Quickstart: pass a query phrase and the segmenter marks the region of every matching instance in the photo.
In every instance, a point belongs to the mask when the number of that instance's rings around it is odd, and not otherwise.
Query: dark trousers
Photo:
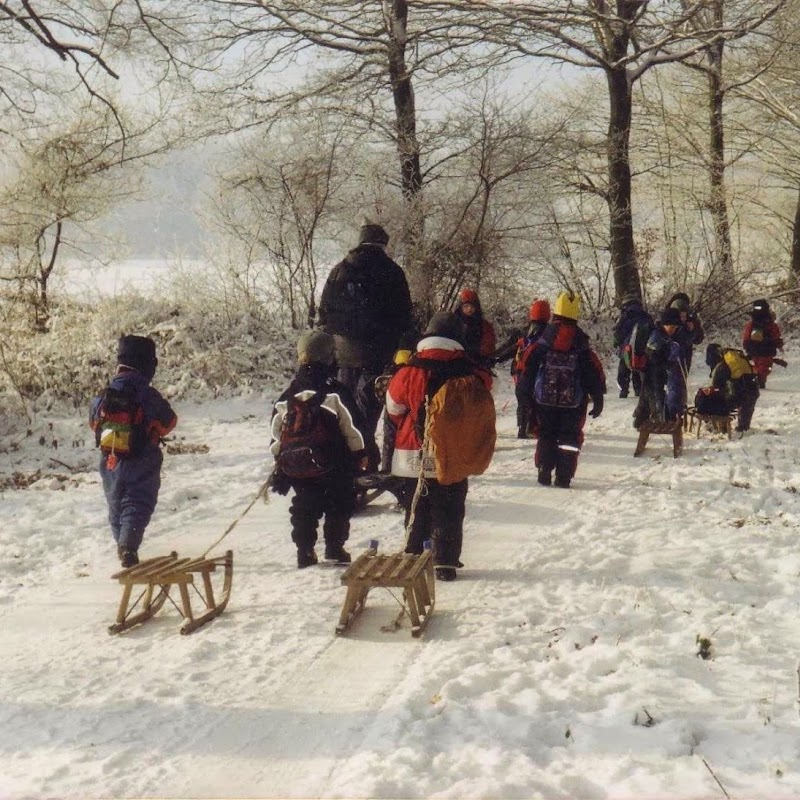
[[[586,417],[587,404],[583,403],[576,408],[560,408],[541,405],[537,407],[539,430],[535,459],[535,463],[540,471],[550,473],[555,469],[557,480],[569,481],[573,478],[577,468],[579,452],[583,442],[583,429]]]
[[[746,375],[739,379],[736,394],[736,400],[738,404],[738,410],[737,429],[741,431],[749,430],[756,403],[760,395],[757,376],[753,375]]]
[[[162,452],[156,448],[148,448],[140,457],[120,459],[113,470],[108,469],[106,455],[101,458],[100,471],[103,487],[108,506],[108,515],[113,537],[119,546],[126,549],[136,550],[140,547],[145,530],[156,507],[161,479]]]
[[[640,371],[631,371],[621,356],[618,365],[617,378],[617,382],[621,391],[628,392],[632,381],[633,384],[634,394],[640,396],[642,385],[642,377]]]
[[[423,545],[426,540],[431,540],[434,554],[434,561],[437,565],[454,567],[458,565],[463,543],[463,526],[468,485],[467,479],[454,484],[443,485],[433,478],[426,478],[424,487],[413,510],[413,517],[405,551],[418,554],[423,552]],[[407,478],[409,497],[412,497],[417,483],[416,479]],[[413,504],[412,500],[406,510],[406,528],[408,526]]]
[[[354,511],[356,495],[352,475],[335,475],[329,478],[308,480],[298,480],[291,482],[294,493],[290,507],[290,516],[292,527],[292,539],[300,550],[311,550],[317,542],[317,532],[319,520],[324,516],[323,535],[326,546],[336,547],[343,544],[349,537],[350,520]]]
[[[337,379],[351,391],[364,417],[366,425],[365,429],[367,452],[370,462],[370,471],[376,471],[379,465],[380,455],[375,439],[376,430],[384,405],[375,393],[375,381],[382,373],[377,370],[359,367],[343,367],[338,370]]]
[[[535,434],[537,430],[538,425],[535,402],[529,393],[522,391],[518,384],[515,391],[517,402],[517,424],[519,433]]]

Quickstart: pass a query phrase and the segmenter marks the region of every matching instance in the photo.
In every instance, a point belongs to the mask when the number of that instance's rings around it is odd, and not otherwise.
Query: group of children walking
[[[438,580],[453,581],[460,566],[468,477],[485,471],[494,451],[495,423],[489,366],[510,358],[517,402],[518,437],[537,439],[535,461],[539,484],[568,488],[576,472],[587,416],[599,417],[603,410],[606,381],[603,366],[579,324],[580,304],[576,293],[561,292],[552,309],[546,300],[535,300],[530,307],[528,328],[520,337],[494,353],[494,333],[485,326],[476,293],[462,292],[456,312],[436,312],[413,351],[405,347],[384,380],[386,418],[393,445],[383,464],[403,483],[408,553],[420,553],[430,541]],[[298,372],[273,406],[271,451],[275,460],[269,488],[282,495],[294,491],[289,510],[299,569],[317,564],[316,542],[321,519],[325,559],[344,565],[352,559],[345,547],[356,502],[355,477],[368,468],[368,444],[375,436],[353,394],[338,378],[334,337],[319,329],[302,333],[297,344]],[[158,363],[152,338],[125,335],[119,341],[116,374],[105,391],[91,403],[90,423],[101,451],[100,471],[113,535],[123,568],[138,564],[138,549],[157,502],[162,458],[159,443],[178,423],[172,408],[151,384]],[[638,399],[633,422],[677,420],[687,406],[687,376],[695,346],[704,340],[703,326],[685,294],[676,294],[654,321],[635,297],[624,302],[613,340],[620,356],[617,374],[621,397],[628,396],[631,384]],[[757,300],[743,334],[744,352],[714,344],[707,347],[706,362],[711,370],[711,385],[698,392],[695,405],[738,412],[737,431],[748,430],[760,387],[764,386],[783,339],[766,300]]]

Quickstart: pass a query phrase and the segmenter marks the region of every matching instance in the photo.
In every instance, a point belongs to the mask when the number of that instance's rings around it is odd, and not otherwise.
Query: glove
[[[594,418],[598,418],[602,413],[604,406],[604,399],[602,395],[599,395],[592,398],[593,403],[588,415]]]
[[[268,485],[271,491],[285,497],[289,493],[291,486],[288,476],[280,469],[276,467],[270,476],[268,481]]]

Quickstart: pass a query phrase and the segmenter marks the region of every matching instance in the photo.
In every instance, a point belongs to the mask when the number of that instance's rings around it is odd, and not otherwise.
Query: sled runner
[[[397,503],[402,505],[402,480],[389,474],[373,473],[356,477],[355,482],[357,495],[356,502],[356,511],[364,508],[387,491],[393,495]]]
[[[699,413],[695,407],[689,407],[684,418],[684,430],[691,434],[696,425],[696,437],[700,439],[702,428],[704,423],[708,424],[713,432],[726,434],[729,440],[732,436],[732,423],[735,416],[735,412],[725,415],[715,415]]]
[[[650,434],[656,434],[671,435],[673,443],[673,457],[677,458],[681,455],[683,446],[683,419],[680,418],[674,421],[664,422],[654,422],[649,420],[642,423],[639,429],[639,434],[637,444],[634,453],[634,457],[638,457],[642,455],[646,447]]]
[[[407,615],[411,621],[411,633],[415,638],[421,635],[434,609],[435,595],[435,585],[432,553],[427,550],[420,555],[410,554],[402,552],[389,555],[378,555],[374,549],[369,549],[358,557],[342,575],[341,582],[347,586],[347,593],[336,631],[336,635],[342,635],[349,629],[354,620],[363,610],[369,591],[374,588],[402,588],[403,593],[401,617]]]
[[[152,558],[112,575],[123,587],[123,594],[118,610],[116,623],[109,627],[109,633],[114,634],[125,631],[152,618],[169,599],[185,620],[180,629],[181,634],[189,634],[223,612],[228,602],[231,590],[233,567],[233,553],[229,550],[221,557],[179,558],[174,550],[169,556]],[[218,567],[225,568],[220,595],[216,597],[211,577]],[[192,609],[190,586],[205,604],[205,610],[196,615]],[[169,595],[173,585],[177,585],[180,598],[180,606]],[[141,594],[131,603],[134,587],[142,587]],[[195,576],[200,576],[200,581],[196,584]],[[141,600],[141,608],[136,610]]]

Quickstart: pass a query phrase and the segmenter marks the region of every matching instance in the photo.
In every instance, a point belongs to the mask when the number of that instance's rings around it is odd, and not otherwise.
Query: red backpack
[[[103,391],[95,414],[94,425],[96,446],[105,454],[112,454],[119,458],[136,457],[141,453],[147,441],[147,430],[144,410],[138,392],[131,385],[119,390],[110,386]]]
[[[330,473],[337,464],[337,455],[341,455],[342,434],[339,429],[336,414],[321,405],[327,395],[323,392],[318,392],[305,401],[294,395],[287,400],[287,410],[282,423],[279,440],[280,445],[277,460],[278,466],[289,478],[302,479],[320,478]]]

